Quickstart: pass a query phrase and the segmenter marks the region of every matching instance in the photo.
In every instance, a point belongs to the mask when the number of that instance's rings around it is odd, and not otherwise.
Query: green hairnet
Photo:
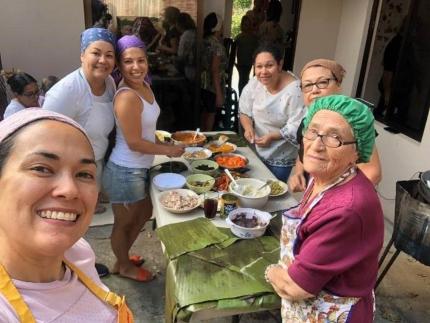
[[[304,120],[304,131],[308,128],[310,122],[316,113],[321,110],[329,110],[339,113],[348,122],[352,129],[355,137],[357,149],[359,157],[358,162],[368,162],[372,153],[375,140],[374,118],[372,113],[368,107],[359,101],[343,95],[331,95],[316,99],[309,107],[308,112]]]

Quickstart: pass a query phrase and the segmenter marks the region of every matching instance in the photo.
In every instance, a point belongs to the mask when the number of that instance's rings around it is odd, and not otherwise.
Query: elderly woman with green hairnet
[[[375,140],[374,119],[368,107],[353,99],[340,95],[333,95],[317,99],[310,107],[304,122],[304,168],[311,175],[311,179],[300,204],[284,213],[281,240],[281,255],[279,263],[267,266],[265,277],[282,299],[282,316],[284,322],[303,322],[325,320],[336,322],[373,322],[374,299],[373,288],[376,280],[378,265],[378,255],[383,243],[383,214],[379,200],[372,184],[356,166],[357,162],[367,162],[372,152]]]

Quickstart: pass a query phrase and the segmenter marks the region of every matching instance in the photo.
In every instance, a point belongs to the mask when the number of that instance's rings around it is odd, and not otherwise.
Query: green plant
[[[233,0],[233,12],[231,30],[231,34],[232,38],[235,38],[240,32],[240,26],[241,20],[242,18],[251,7],[253,1],[251,0]]]

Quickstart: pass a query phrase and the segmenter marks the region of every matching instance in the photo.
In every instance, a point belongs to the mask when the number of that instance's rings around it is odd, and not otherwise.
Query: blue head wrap
[[[115,51],[116,44],[116,41],[115,36],[112,32],[106,29],[102,28],[90,28],[81,33],[81,53],[84,52],[87,47],[92,43],[96,41],[104,41],[110,43],[113,47]]]

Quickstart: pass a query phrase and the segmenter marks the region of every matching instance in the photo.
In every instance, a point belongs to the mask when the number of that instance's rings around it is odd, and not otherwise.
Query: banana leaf
[[[198,250],[210,245],[223,242],[229,238],[226,234],[222,233],[211,221],[202,217],[193,220],[167,225],[156,229],[156,232],[160,241],[164,244],[165,249],[165,253],[170,260],[188,252]]]
[[[245,138],[237,134],[227,134],[227,135],[229,138],[228,142],[235,144],[238,147],[244,147],[248,146],[248,144]],[[207,135],[207,139],[208,141],[217,140],[221,134],[216,134],[212,135]]]

